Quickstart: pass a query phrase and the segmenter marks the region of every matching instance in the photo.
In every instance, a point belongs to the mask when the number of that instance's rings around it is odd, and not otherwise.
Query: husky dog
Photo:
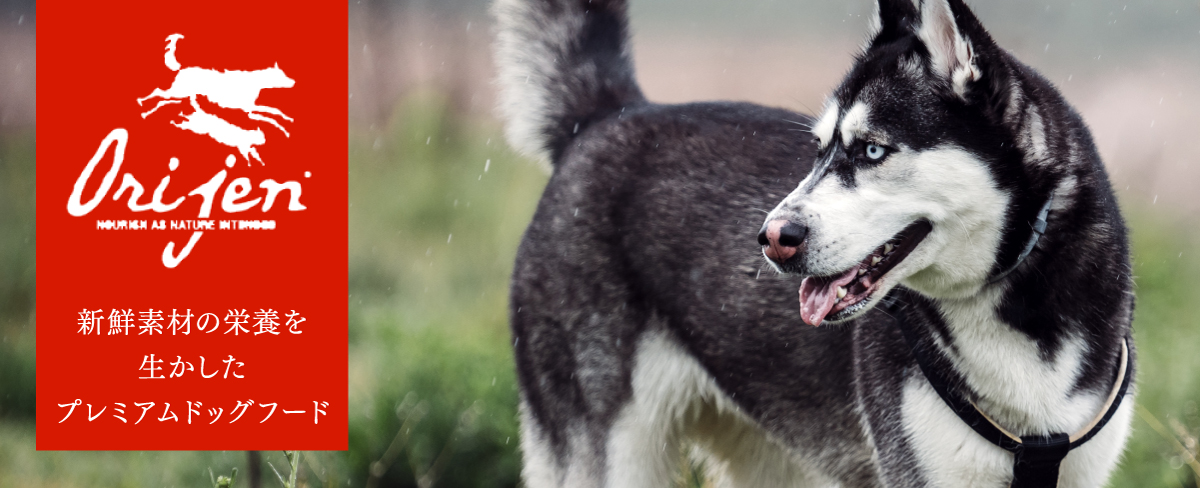
[[[659,487],[671,485],[685,456],[699,457],[717,487],[985,487],[1032,486],[1015,474],[1014,455],[964,420],[961,404],[1012,439],[1053,438],[1073,441],[1046,486],[1102,487],[1123,450],[1133,405],[1126,387],[1133,368],[1131,271],[1124,222],[1087,127],[1050,83],[997,46],[962,0],[879,0],[866,48],[818,118],[745,103],[651,104],[634,82],[624,0],[498,0],[498,60],[509,141],[523,151],[550,163],[553,173],[518,252],[512,283],[510,316],[519,382],[524,480],[529,487]]]

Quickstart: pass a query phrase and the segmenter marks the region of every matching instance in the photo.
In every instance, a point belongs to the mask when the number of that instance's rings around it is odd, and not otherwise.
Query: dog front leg
[[[141,114],[141,117],[144,119],[157,110],[162,107],[166,105],[180,103],[180,100],[165,99],[161,101],[152,109],[148,111]],[[140,103],[142,99],[139,99],[139,105]]]

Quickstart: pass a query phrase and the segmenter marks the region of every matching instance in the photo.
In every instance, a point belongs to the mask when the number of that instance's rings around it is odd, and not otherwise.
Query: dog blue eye
[[[870,159],[874,160],[878,160],[882,158],[886,153],[886,149],[880,146],[874,144],[870,144],[866,146],[866,154]]]

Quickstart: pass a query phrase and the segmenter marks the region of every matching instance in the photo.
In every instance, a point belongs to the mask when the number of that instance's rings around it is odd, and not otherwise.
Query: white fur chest
[[[926,482],[932,487],[961,487],[984,488],[1007,487],[1012,479],[1013,455],[987,441],[958,418],[941,399],[921,374],[914,372],[907,380],[903,389],[901,411],[904,429]],[[1103,486],[1119,459],[1129,432],[1133,406],[1132,398],[1126,398],[1107,425],[1092,439],[1068,454],[1060,468],[1060,488],[1094,488]]]
[[[948,355],[970,388],[979,395],[978,404],[983,411],[1018,435],[1045,434],[1052,432],[1074,432],[1093,418],[1103,403],[1106,392],[1071,393],[1082,369],[1084,355],[1089,346],[1082,338],[1067,336],[1052,357],[1044,357],[1036,341],[1000,320],[994,312],[1002,290],[992,287],[971,298],[962,300],[948,299],[940,300],[939,305],[954,343]]]
[[[1035,341],[996,318],[994,312],[998,291],[990,291],[970,300],[941,302],[940,307],[954,341],[950,359],[971,389],[979,395],[977,406],[1004,428],[1019,435],[1043,435],[1053,432],[1076,433],[1099,414],[1108,393],[1071,392],[1079,376],[1088,344],[1077,338],[1067,338],[1052,357],[1043,357]],[[948,487],[1007,487],[1012,479],[1013,455],[984,439],[953,413],[917,369],[904,380],[901,408],[904,430],[929,486]],[[1111,420],[1094,438],[1068,454],[1060,469],[1060,487],[1101,487],[1119,458],[1128,435],[1133,405],[1132,398],[1126,398]]]

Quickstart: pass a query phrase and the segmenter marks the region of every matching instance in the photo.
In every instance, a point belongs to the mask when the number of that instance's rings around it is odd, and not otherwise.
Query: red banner
[[[37,328],[37,449],[338,450],[347,448],[347,8],[345,3],[207,2],[54,2],[38,5]]]

